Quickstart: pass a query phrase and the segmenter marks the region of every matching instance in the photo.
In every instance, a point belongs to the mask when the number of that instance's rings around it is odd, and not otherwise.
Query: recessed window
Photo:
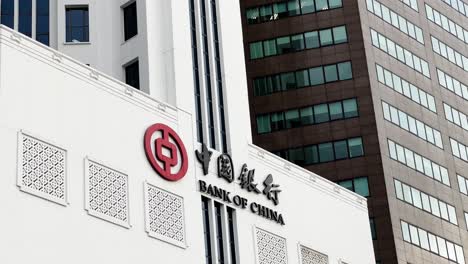
[[[125,67],[125,83],[137,89],[140,89],[139,72],[139,64],[138,60],[137,60],[126,66]]]
[[[19,0],[18,5],[19,3],[19,8],[18,27],[18,31],[30,37],[32,36],[32,0]]]
[[[66,42],[89,42],[89,17],[88,6],[81,6],[77,7],[66,7]]]
[[[137,19],[137,8],[136,1],[128,5],[123,8],[124,22],[124,37],[125,41],[129,39],[138,34]]]
[[[1,24],[2,24],[10,28],[14,28],[14,0],[2,0],[0,4],[1,4],[0,15]]]
[[[49,32],[49,24],[50,26],[49,17],[49,0],[36,0],[36,40],[47,46],[49,45],[49,39],[50,37]]]
[[[369,221],[370,221],[371,235],[373,240],[376,240],[377,238],[376,233],[376,229],[375,222],[374,218],[370,218]]]

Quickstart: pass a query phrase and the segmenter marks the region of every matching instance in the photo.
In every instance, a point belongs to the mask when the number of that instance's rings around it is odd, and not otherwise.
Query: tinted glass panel
[[[298,87],[302,87],[309,86],[310,85],[309,80],[309,75],[307,70],[304,70],[296,72],[296,79],[297,85]]]
[[[67,7],[66,10],[66,42],[89,42],[89,26],[88,7]]]
[[[334,146],[335,158],[336,160],[349,158],[348,157],[347,141],[345,139],[344,141],[340,141],[334,142]]]
[[[19,32],[20,32],[30,37],[31,37],[32,33],[32,1],[30,0],[19,0],[18,5],[19,3],[19,9],[18,28]]]
[[[288,36],[284,37],[277,38],[277,44],[278,54],[282,54],[286,53],[291,52],[291,48],[290,37]]]
[[[303,34],[299,34],[291,37],[291,42],[292,50],[297,51],[305,49],[304,38]]]
[[[280,75],[282,76],[281,77],[282,89],[285,90],[294,89],[298,86],[296,86],[295,74],[293,73],[284,73]]]
[[[347,38],[346,27],[344,26],[339,26],[341,27],[337,27],[333,28],[333,32],[334,42],[336,44],[347,42]]]
[[[127,84],[137,89],[140,89],[139,72],[139,63],[140,62],[136,61],[125,67],[125,76],[126,84]]]
[[[319,32],[320,36],[320,44],[323,46],[329,45],[333,44],[332,30],[330,29],[325,29],[327,30],[322,30]]]
[[[315,31],[313,32],[307,32],[303,35],[305,35],[305,44],[307,49],[317,48],[321,46],[320,45],[318,33],[319,32]]]
[[[264,55],[265,56],[272,56],[277,54],[276,44],[276,40],[274,38],[273,40],[269,40],[263,41]]]
[[[319,162],[319,158],[317,146],[310,146],[305,148],[304,147],[305,157],[305,163],[308,164],[314,164]]]
[[[316,68],[309,69],[310,80],[310,84],[313,85],[319,85],[325,83],[323,71],[322,67],[318,67]]]
[[[312,13],[315,12],[315,5],[314,0],[301,0],[301,6],[302,14]]]
[[[127,40],[131,38],[136,35],[137,35],[138,31],[137,26],[137,8],[136,1],[131,4],[125,7],[124,7],[123,11],[124,15],[124,36],[125,40]]]
[[[262,42],[255,42],[250,44],[250,58],[253,59],[261,58],[264,56],[263,51],[263,49]]]
[[[36,0],[36,40],[40,42],[45,45],[49,45],[49,26],[50,22],[49,21],[49,0]]]
[[[336,67],[336,65],[329,65],[324,67],[325,74],[325,78],[326,82],[330,82],[337,81],[338,79],[338,75]]]
[[[360,138],[353,138],[355,139],[350,139],[348,140],[349,150],[349,154],[351,158],[356,157],[363,156],[364,154],[364,152],[362,144],[362,139]]]
[[[307,125],[312,124],[314,123],[313,114],[313,109],[312,107],[308,107],[300,110],[301,121],[302,125]]]
[[[352,70],[351,63],[349,62],[343,62],[345,63],[340,63],[338,64],[339,78],[340,80],[344,80],[351,79],[352,77]]]
[[[354,117],[358,116],[357,102],[356,99],[349,99],[343,101],[344,114],[345,118]]]
[[[300,13],[300,7],[299,0],[290,0],[288,3],[288,12],[290,16],[299,15]]]
[[[328,106],[327,104],[322,104],[314,106],[314,118],[316,123],[320,123],[329,121],[329,117]]]
[[[343,114],[342,103],[340,102],[335,102],[337,103],[333,103],[329,104],[330,115],[330,119],[333,120],[341,119],[343,118]]]
[[[370,196],[368,182],[368,178],[366,177],[360,177],[362,178],[357,178],[354,180],[355,192],[365,197],[369,197]]]
[[[285,113],[286,128],[290,128],[299,127],[301,124],[299,114],[299,110],[290,110]]]
[[[1,24],[11,28],[14,28],[14,0],[2,0],[0,4],[1,4],[1,10],[0,14]]]

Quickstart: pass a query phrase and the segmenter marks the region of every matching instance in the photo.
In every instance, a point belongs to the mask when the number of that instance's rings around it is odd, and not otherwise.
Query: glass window
[[[318,147],[319,153],[320,162],[325,162],[332,161],[334,158],[333,147],[332,143],[324,143],[319,145]]]
[[[412,204],[413,202],[411,191],[411,189],[408,185],[404,184],[402,184],[403,189],[404,201],[406,201],[408,203]]]
[[[354,190],[353,181],[351,180],[348,180],[344,181],[338,182],[339,185],[349,190],[354,192]]]
[[[344,140],[342,141],[338,141],[334,142],[334,146],[335,158],[336,160],[349,158],[348,157],[347,142],[348,141]]]
[[[394,180],[395,189],[396,197],[401,200],[404,200],[403,192],[403,188],[401,182],[400,182],[396,180]]]
[[[373,240],[376,240],[377,239],[376,235],[376,231],[375,222],[373,218],[370,219],[370,220],[371,236]]]
[[[261,7],[260,8],[260,20],[261,22],[265,22],[273,20],[273,15],[272,6],[270,5],[266,5]]]
[[[294,149],[290,149],[288,155],[289,161],[294,163],[298,165],[303,165],[304,163],[304,152],[302,148],[298,148]]]
[[[272,131],[276,131],[279,130],[284,129],[285,125],[284,124],[284,117],[282,112],[277,112],[279,113],[275,113],[271,114],[271,127]]]
[[[369,197],[370,195],[369,191],[368,178],[366,177],[359,177],[361,178],[356,178],[354,181],[354,185],[355,191],[356,193],[362,195],[360,196]]]
[[[339,78],[341,80],[347,80],[352,78],[352,71],[351,62],[344,62],[338,64]]]
[[[87,6],[83,7],[66,7],[66,42],[89,42],[89,22],[88,7]]]
[[[247,18],[248,24],[254,24],[259,22],[259,9],[257,8],[251,8],[247,10]]]
[[[429,242],[430,248],[431,251],[437,254],[438,254],[439,250],[438,252],[437,240],[436,237],[432,234],[428,233]]]
[[[126,68],[125,69],[125,80],[126,84],[131,86],[137,89],[140,89],[139,70],[139,61],[137,60],[124,67]]]
[[[343,100],[344,116],[345,118],[349,118],[358,116],[358,110],[357,101],[358,100],[354,99]]]
[[[308,164],[315,164],[319,162],[319,158],[317,146],[309,146],[304,148],[305,156],[305,163]]]
[[[439,207],[439,203],[437,199],[431,196],[429,197],[430,201],[432,214],[433,214],[438,217],[440,217],[441,216]]]
[[[322,67],[315,67],[317,68],[313,68],[309,69],[310,80],[310,84],[313,86],[314,85],[319,85],[324,83],[324,76]]]
[[[406,242],[411,242],[409,227],[407,223],[403,222],[401,222],[403,238]]]
[[[342,7],[342,0],[329,0],[329,7],[333,9],[334,8]]]
[[[263,133],[267,133],[271,132],[270,119],[270,115],[266,114],[267,115],[263,115],[257,116],[257,131],[259,134]]]
[[[0,19],[1,24],[13,29],[14,27],[14,0],[2,0],[1,2]]]
[[[364,151],[362,143],[362,138],[353,138],[355,139],[350,139],[348,140],[349,150],[349,156],[350,158],[359,157],[364,155]]]
[[[308,70],[300,70],[302,71],[298,71],[294,74],[296,74],[296,79],[297,87],[305,87],[310,85],[309,81],[309,77]]]
[[[340,102],[334,102],[336,103],[331,103],[329,104],[330,118],[332,120],[343,119],[343,114],[342,103]]]
[[[299,34],[291,37],[291,45],[293,50],[295,51],[299,51],[305,49],[304,38],[303,34]]]
[[[348,41],[347,38],[346,27],[344,26],[339,26],[341,27],[337,27],[333,28],[333,33],[334,43],[337,44],[344,43]]]
[[[300,13],[300,7],[299,0],[289,0],[288,3],[288,12],[290,16],[299,15]]]
[[[299,110],[295,109],[296,110],[292,110],[286,111],[285,115],[286,127],[287,128],[293,128],[298,127],[301,125],[301,121],[299,115]]]
[[[409,225],[411,240],[412,243],[416,245],[420,245],[418,233],[417,228],[415,226]]]
[[[314,32],[307,32],[303,35],[305,35],[305,44],[307,49],[311,49],[320,47],[318,32],[316,31],[312,31]]]
[[[292,51],[291,47],[290,38],[289,36],[284,36],[286,37],[281,37],[277,38],[277,44],[278,54],[282,54],[287,53]]]
[[[263,50],[262,42],[253,42],[255,43],[250,43],[250,59],[256,59],[264,57]]]
[[[328,105],[326,104],[321,104],[319,105],[315,105],[314,108],[314,119],[316,123],[320,123],[329,121],[329,114]]]
[[[136,35],[137,35],[138,31],[137,22],[137,8],[136,1],[134,1],[134,2],[130,4],[123,8],[124,20],[124,37],[125,41],[131,38]]]
[[[256,78],[258,79],[254,79],[254,92],[255,96],[258,96],[267,94],[271,93],[271,91],[267,91],[266,87],[266,78]]]
[[[270,40],[263,41],[264,56],[272,56],[277,55],[276,42],[276,40],[274,39]]]
[[[418,232],[420,240],[420,245],[423,249],[428,250],[430,250],[429,245],[428,234],[425,230],[419,229],[418,228]]]
[[[49,27],[50,23],[49,18],[49,0],[36,0],[36,40],[47,46],[49,45]]]
[[[273,4],[273,10],[275,18],[276,19],[278,19],[283,18],[288,16],[288,11],[286,2],[279,2],[281,3],[277,3]]]
[[[314,0],[301,0],[301,8],[302,14],[312,13],[315,12],[315,5]]]
[[[332,30],[330,29],[324,29],[326,30],[321,30],[319,31],[320,37],[320,42],[321,46],[333,45],[333,41]]]
[[[295,77],[295,74],[292,72],[288,73],[282,73],[281,76],[282,90],[288,90],[297,88]]]
[[[267,89],[267,90],[271,90],[274,92],[282,91],[281,90],[281,79],[280,75],[275,75],[273,76],[267,77],[267,88],[271,87],[271,89]]]
[[[313,108],[311,107],[305,107],[307,108],[303,108],[300,110],[301,122],[302,125],[306,125],[313,124],[314,122],[313,112]]]
[[[19,3],[19,8],[18,27],[18,31],[30,37],[32,36],[32,0],[19,0],[18,5]]]
[[[421,193],[421,197],[423,210],[428,211],[426,212],[431,212],[430,202],[429,197],[427,194],[423,193]]]
[[[329,9],[327,0],[316,0],[316,10],[319,11],[325,10]]]
[[[329,65],[324,67],[325,74],[325,78],[326,82],[330,82],[337,81],[338,79],[338,75],[336,65]]]
[[[411,188],[412,195],[413,199],[413,205],[418,208],[421,209],[422,209],[422,204],[420,191],[414,188]]]

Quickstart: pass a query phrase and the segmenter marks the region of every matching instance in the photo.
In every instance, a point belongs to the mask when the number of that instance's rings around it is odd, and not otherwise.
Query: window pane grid
[[[347,99],[340,101],[321,104],[294,109],[290,109],[283,112],[276,112],[274,113],[257,115],[257,131],[259,134],[264,133],[268,133],[280,130],[310,125],[323,123],[358,117],[359,116],[357,98],[353,98],[351,99]],[[285,126],[280,126],[272,125],[276,120],[279,115],[284,116]]]
[[[468,57],[466,57],[445,43],[433,36],[431,36],[431,39],[433,51],[444,58],[465,71],[468,71]]]
[[[419,172],[445,185],[450,186],[450,182],[447,168],[446,168],[407,148],[396,143],[388,138],[389,155],[391,159],[403,164],[410,168]],[[414,161],[414,163],[411,162]]]
[[[246,16],[248,24],[256,24],[266,22],[274,21],[282,18],[295,16],[324,11],[330,10],[342,7],[342,0],[294,0],[290,1],[283,1],[272,4],[265,5],[261,6],[251,7],[246,10]]]
[[[419,120],[415,118],[395,107],[389,104],[382,100],[382,106],[384,115],[384,119],[413,134],[427,142],[431,143],[433,145],[443,149],[442,137],[440,131],[437,130],[427,125]],[[415,121],[417,128],[414,132],[409,126],[409,119]],[[394,118],[393,113],[395,113],[395,117]]]
[[[299,85],[308,85],[306,87],[319,85],[339,81],[349,80],[353,78],[351,61],[341,62],[341,63],[326,65],[305,69],[298,70],[294,72],[286,72],[268,76],[258,77],[253,80],[254,94],[256,96],[261,96],[292,89],[303,88]],[[301,76],[301,79],[297,80],[297,76]]]
[[[453,156],[454,156],[466,162],[468,162],[468,148],[467,146],[452,138],[450,138],[450,140],[452,151]]]
[[[455,207],[445,202],[419,190],[396,179],[394,179],[395,192],[398,199],[415,207],[453,224],[458,226],[458,223],[455,211]],[[430,205],[429,200],[435,201],[440,206],[444,206],[447,210],[451,212],[450,215],[447,211],[446,217],[442,216],[439,212],[439,208],[432,208]],[[410,190],[409,194],[405,194],[400,190]],[[410,195],[412,199],[406,199],[405,195]]]
[[[453,77],[439,69],[437,69],[438,79],[440,86],[450,91],[460,97],[468,101],[468,86]]]
[[[458,12],[466,17],[468,17],[468,4],[467,4],[460,0],[439,0],[445,3],[449,6],[454,9]]]
[[[403,239],[404,241],[421,248],[432,253],[460,264],[465,264],[463,249],[461,246],[429,232],[428,231],[413,225],[401,220],[401,224]]]
[[[467,131],[468,131],[468,116],[462,112],[456,109],[449,105],[444,102],[443,104],[446,118],[448,121]]]
[[[451,34],[459,39],[464,42],[468,44],[468,31],[460,25],[456,23],[438,11],[427,4],[425,4],[426,10],[426,16],[428,20],[429,20],[443,29],[447,32]],[[435,19],[436,17],[441,19]],[[446,23],[443,22],[448,22]]]
[[[368,177],[359,177],[353,179],[345,180],[337,182],[337,184],[347,189],[360,195],[364,197],[369,197],[370,195],[369,190]]]
[[[430,78],[430,73],[428,63],[424,60],[415,55],[411,52],[383,35],[372,29],[371,30],[371,37],[373,45],[409,67],[422,74],[428,78]],[[396,54],[389,52],[388,46],[395,47]]]
[[[367,10],[382,19],[386,22],[398,29],[405,34],[414,39],[420,43],[424,45],[424,40],[423,33],[422,29],[412,23],[402,16],[401,16],[381,3],[375,0],[367,0]]]

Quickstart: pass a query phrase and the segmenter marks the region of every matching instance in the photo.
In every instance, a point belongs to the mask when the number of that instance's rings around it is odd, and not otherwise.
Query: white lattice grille
[[[129,223],[128,196],[128,176],[124,174],[99,164],[91,161],[87,161],[87,167],[88,171],[87,178],[87,186],[88,192],[87,203],[88,201],[87,208],[90,214],[100,217],[118,224],[121,224],[128,227]]]
[[[184,215],[183,198],[158,188],[149,184],[146,184],[147,206],[147,230],[149,234],[155,237],[181,246],[185,246],[185,236]]]
[[[18,184],[23,191],[28,192],[49,200],[63,204],[66,204],[66,151],[54,146],[24,134],[20,134],[19,140],[20,158],[20,167]]]
[[[283,238],[257,228],[256,231],[257,253],[258,255],[259,264],[287,264],[287,257],[286,240]]]
[[[304,264],[328,264],[328,256],[320,253],[311,249],[301,245],[300,247],[301,259],[301,263]]]

